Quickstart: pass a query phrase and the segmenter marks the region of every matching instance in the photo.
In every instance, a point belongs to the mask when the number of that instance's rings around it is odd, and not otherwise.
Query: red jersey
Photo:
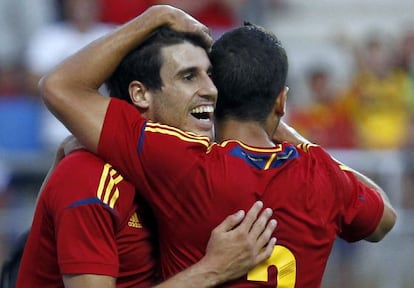
[[[24,252],[19,272],[17,286],[22,288],[33,287],[64,287],[61,274],[95,274],[112,276],[117,278],[117,287],[150,287],[154,279],[155,264],[153,258],[149,232],[143,225],[138,207],[134,200],[136,195],[134,187],[129,183],[110,165],[105,163],[93,154],[85,151],[76,151],[63,159],[56,168],[40,196],[36,209],[34,219]]]
[[[378,193],[357,180],[345,166],[333,160],[322,148],[315,145],[302,145],[296,146],[286,143],[270,148],[250,147],[236,141],[228,141],[221,144],[210,143],[207,137],[199,136],[164,125],[145,121],[134,107],[120,100],[112,99],[107,111],[99,146],[99,154],[116,167],[138,187],[153,208],[159,227],[160,252],[163,277],[168,277],[199,260],[203,255],[212,229],[228,215],[240,209],[248,209],[257,200],[262,200],[265,207],[272,207],[278,225],[274,234],[278,240],[272,255],[268,260],[251,271],[244,277],[226,285],[228,287],[319,287],[332,246],[337,235],[349,241],[361,240],[371,234],[377,226],[383,213],[384,205]]]

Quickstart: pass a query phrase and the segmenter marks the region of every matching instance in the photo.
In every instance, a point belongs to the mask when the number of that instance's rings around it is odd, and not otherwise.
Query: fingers
[[[205,40],[210,46],[213,44],[213,37],[212,37],[210,29],[206,26],[202,24],[202,26],[200,28],[201,34],[202,36]]]
[[[245,215],[245,213],[243,210],[239,210],[239,211],[229,216],[221,223],[213,230],[215,230],[219,232],[227,232],[231,230],[241,223]]]
[[[206,26],[194,18],[187,14],[185,14],[189,17],[184,17],[179,21],[176,22],[172,25],[170,27],[175,30],[180,31],[189,32],[193,33],[198,34],[203,37],[206,42],[211,46],[213,42],[213,39],[211,35],[210,31],[207,26]]]
[[[267,208],[262,211],[264,202],[256,201],[246,214],[242,209],[229,216],[212,231],[211,236],[208,242],[203,262],[216,267],[214,271],[222,271],[220,274],[226,276],[222,279],[228,280],[237,278],[245,274],[253,267],[269,258],[271,255],[276,243],[276,238],[272,236],[277,224],[276,220],[270,219],[273,213],[272,209]]]
[[[190,32],[198,34],[202,36],[209,45],[212,45],[213,41],[210,31],[207,26],[200,22],[189,14],[182,10],[178,8],[172,6],[166,5],[158,5],[151,8],[157,14],[162,16],[166,16],[163,25],[167,25],[172,29],[179,31]]]
[[[270,257],[276,244],[277,240],[275,237],[272,237],[264,248],[263,250],[262,248],[256,258],[256,262],[255,265],[256,265],[264,261]]]
[[[246,229],[246,231],[250,231],[253,225],[257,219],[260,212],[263,207],[263,202],[261,201],[256,201],[247,213],[244,220],[243,221],[240,225],[240,226],[242,229]]]
[[[268,208],[265,209],[260,213],[263,207],[263,202],[257,200],[246,214],[243,210],[241,210],[229,216],[212,231],[212,235],[225,235],[222,233],[230,232],[227,236],[238,237],[239,241],[245,241],[250,248],[245,249],[252,249],[255,256],[254,259],[254,264],[257,264],[268,258],[271,254],[277,239],[272,237],[277,225],[277,221],[274,219],[269,219],[272,217],[273,213],[272,209]]]
[[[268,208],[264,209],[260,216],[257,216],[258,211],[257,213],[256,209],[264,204],[258,204],[257,206],[253,205],[253,207],[248,211],[252,213],[246,215],[245,220],[242,222],[243,224],[248,216],[255,216],[252,223],[249,228],[248,236],[254,244],[255,248],[254,248],[257,253],[255,265],[260,263],[268,258],[271,254],[276,243],[276,238],[271,236],[275,230],[278,222],[274,219],[269,219],[272,217],[273,213],[272,209]]]
[[[258,248],[258,249],[262,249],[262,247],[264,247],[272,240],[271,236],[272,238],[273,233],[276,228],[277,224],[277,221],[274,219],[270,219],[272,220],[268,221],[266,227],[258,237],[256,244]],[[256,237],[256,233],[251,236]],[[262,231],[259,230],[258,231],[259,234]]]
[[[273,213],[272,209],[268,208],[266,208],[257,219],[252,226],[250,230],[250,234],[253,239],[259,239],[259,237],[268,236],[268,237],[263,245],[269,241],[271,234],[274,231],[272,230],[269,236],[268,233],[268,223]],[[276,225],[274,225],[275,229]]]

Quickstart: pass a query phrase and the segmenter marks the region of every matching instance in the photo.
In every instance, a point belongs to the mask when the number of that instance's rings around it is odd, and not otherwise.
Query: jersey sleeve
[[[372,234],[378,225],[383,213],[384,204],[379,193],[370,187],[358,180],[350,168],[336,160],[320,146],[311,145],[307,148],[316,164],[313,169],[319,169],[320,179],[324,174],[327,182],[317,188],[323,191],[323,201],[327,202],[326,213],[333,211],[337,226],[337,235],[350,243],[361,240]]]
[[[106,162],[110,163],[127,179],[134,183],[140,182],[140,185],[145,185],[145,179],[140,159],[137,156],[138,149],[144,140],[144,132],[146,121],[140,114],[135,107],[122,100],[112,98],[109,104],[105,117],[104,124],[102,129],[98,146],[98,153]]]
[[[351,192],[349,204],[346,208],[344,215],[343,214],[341,229],[339,236],[349,242],[353,242],[361,240],[367,237],[373,233],[381,220],[384,208],[384,203],[379,193],[372,188],[359,181],[353,173],[348,170],[345,166],[341,165],[342,170],[346,181]]]
[[[56,196],[50,199],[50,210],[53,216],[57,249],[58,262],[61,274],[96,274],[117,277],[119,269],[118,254],[115,235],[119,219],[116,210],[111,207],[111,193],[117,189],[121,189],[122,184],[109,181],[105,182],[105,173],[104,163],[100,161],[94,161],[87,158],[72,158],[59,165],[45,189],[55,189],[54,193],[49,193]]]
[[[339,227],[338,236],[349,242],[353,242],[361,240],[367,237],[374,232],[380,221],[383,213],[384,205],[383,201],[379,193],[359,180],[349,167],[338,161],[321,148],[318,149],[325,154],[324,157],[329,166],[327,167],[332,175],[336,197],[337,207],[342,207],[338,210],[340,211],[338,227]]]
[[[117,250],[115,244],[113,227],[111,227],[111,218],[108,212],[96,207],[98,205],[86,205],[86,206],[74,208],[69,208],[56,220],[56,236],[59,266],[62,274],[96,274],[117,277],[119,267]]]

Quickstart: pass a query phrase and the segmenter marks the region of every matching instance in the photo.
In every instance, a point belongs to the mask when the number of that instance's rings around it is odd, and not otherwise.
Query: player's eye
[[[190,81],[196,76],[192,73],[187,73],[189,74],[185,74],[183,77],[184,80]]]

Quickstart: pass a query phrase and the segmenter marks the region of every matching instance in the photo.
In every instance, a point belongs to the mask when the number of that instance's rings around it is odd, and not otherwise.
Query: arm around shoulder
[[[98,89],[112,74],[124,57],[141,43],[156,29],[162,26],[168,26],[174,29],[199,33],[208,38],[207,28],[199,22],[181,10],[167,5],[158,5],[150,8],[140,15],[106,35],[94,41],[61,63],[52,71],[41,79],[39,85],[44,102],[49,109],[72,133],[89,151],[96,152],[107,108],[109,104],[109,99],[99,93]]]

